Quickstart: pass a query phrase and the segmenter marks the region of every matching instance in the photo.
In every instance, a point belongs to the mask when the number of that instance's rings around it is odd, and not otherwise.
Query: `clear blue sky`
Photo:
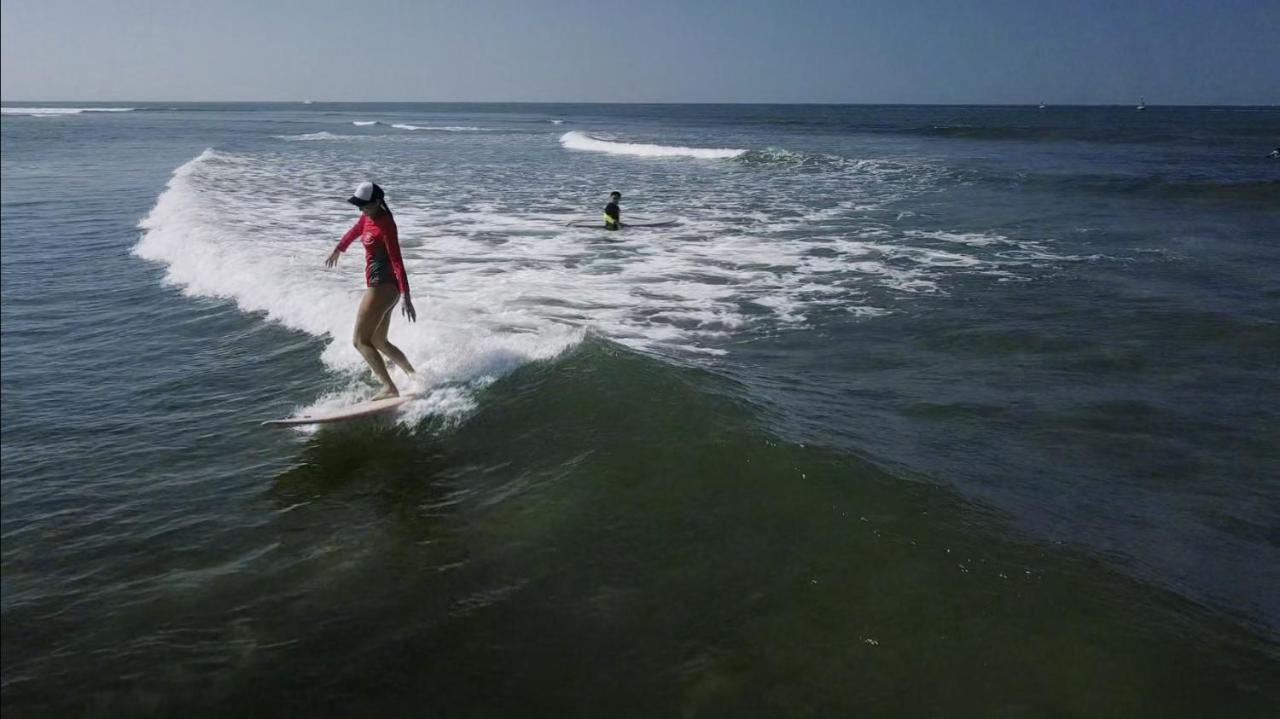
[[[392,0],[7,0],[0,7],[0,96],[5,100],[300,100],[942,103],[1133,103],[1141,94],[1151,104],[1280,104],[1280,0],[972,0],[774,0],[459,0],[455,2]]]

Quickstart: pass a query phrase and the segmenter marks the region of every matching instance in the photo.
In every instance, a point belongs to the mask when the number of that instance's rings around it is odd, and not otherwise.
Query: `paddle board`
[[[367,401],[342,408],[287,418],[265,421],[261,425],[271,427],[286,427],[304,425],[334,423],[369,417],[389,412],[418,396],[414,394],[407,394],[394,397]]]

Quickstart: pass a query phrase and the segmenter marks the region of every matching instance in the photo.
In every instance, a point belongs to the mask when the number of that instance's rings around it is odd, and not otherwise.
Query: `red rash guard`
[[[385,272],[385,265],[389,263],[398,291],[402,294],[409,294],[409,287],[399,245],[397,228],[393,217],[388,213],[384,212],[373,218],[362,214],[355,224],[344,234],[337,246],[338,252],[344,252],[358,235],[365,249],[366,261],[365,265],[366,287],[375,285],[375,278],[380,278]]]

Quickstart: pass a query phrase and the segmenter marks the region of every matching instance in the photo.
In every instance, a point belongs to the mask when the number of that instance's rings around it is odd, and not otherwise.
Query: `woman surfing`
[[[353,343],[383,385],[383,389],[373,400],[399,396],[399,391],[390,377],[382,354],[412,378],[416,372],[401,350],[390,342],[387,337],[391,313],[398,300],[403,299],[402,311],[411,322],[416,321],[416,312],[411,301],[408,281],[401,255],[396,224],[393,215],[385,201],[383,189],[371,182],[362,182],[348,201],[360,209],[361,215],[354,225],[345,233],[324,264],[332,268],[354,239],[359,237],[365,250],[365,275],[367,288],[360,301],[353,336]]]

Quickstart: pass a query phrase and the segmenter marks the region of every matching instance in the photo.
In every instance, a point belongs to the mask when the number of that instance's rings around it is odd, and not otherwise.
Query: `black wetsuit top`
[[[604,213],[608,218],[612,218],[613,222],[605,221],[605,229],[610,230],[616,230],[620,228],[620,207],[614,202],[609,202],[604,209]]]

